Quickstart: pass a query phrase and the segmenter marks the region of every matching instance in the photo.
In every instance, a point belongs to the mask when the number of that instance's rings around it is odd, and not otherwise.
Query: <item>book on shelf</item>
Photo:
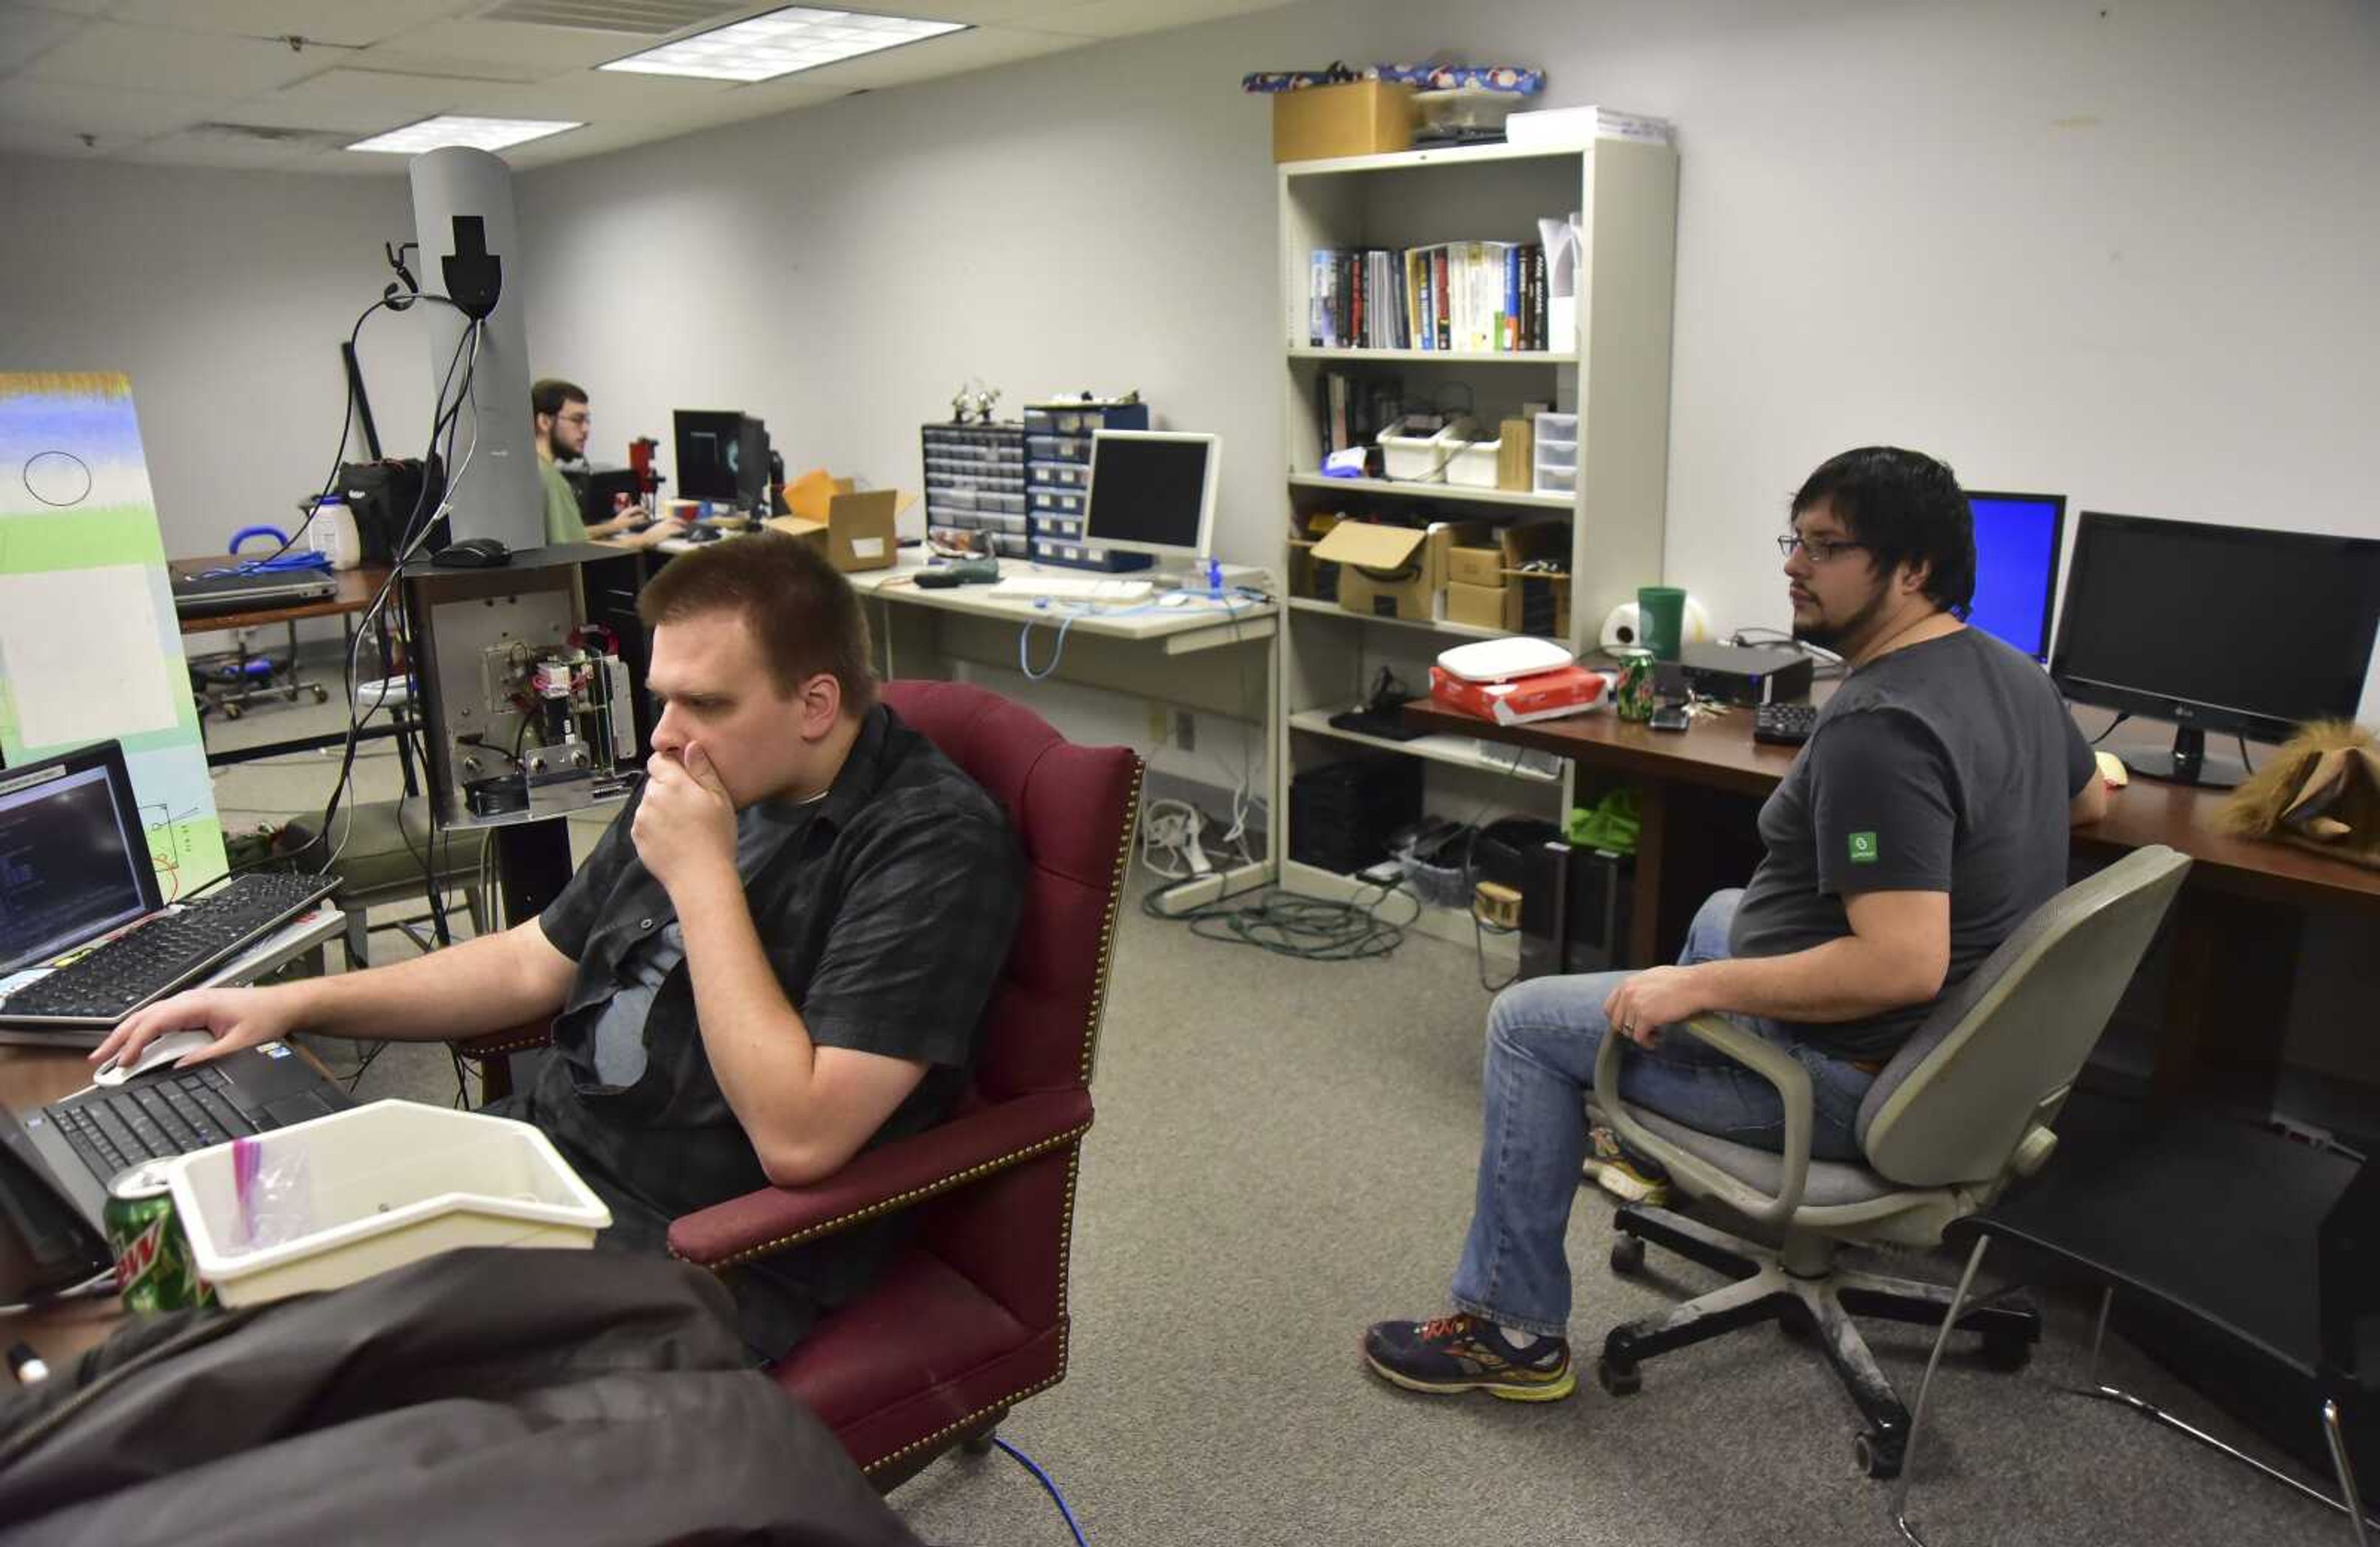
[[[1402,250],[1313,250],[1309,263],[1308,343],[1315,347],[1494,353],[1545,350],[1549,347],[1542,247],[1478,239]]]

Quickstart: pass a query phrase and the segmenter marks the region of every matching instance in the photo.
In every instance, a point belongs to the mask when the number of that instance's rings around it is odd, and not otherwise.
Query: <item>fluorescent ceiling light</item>
[[[346,147],[352,151],[415,154],[443,147],[463,146],[492,152],[584,126],[580,122],[509,119],[447,115],[436,116],[362,140]]]
[[[965,24],[790,6],[601,65],[602,69],[754,83],[817,67],[929,38],[968,29]]]

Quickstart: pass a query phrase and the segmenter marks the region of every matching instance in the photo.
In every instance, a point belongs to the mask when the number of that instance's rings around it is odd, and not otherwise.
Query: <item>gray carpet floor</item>
[[[1548,1406],[1422,1397],[1386,1387],[1358,1366],[1355,1339],[1369,1320],[1439,1313],[1467,1215],[1478,1136],[1478,1062],[1487,995],[1471,953],[1416,936],[1381,961],[1313,965],[1206,940],[1132,911],[1123,928],[1095,1083],[1099,1122],[1086,1144],[1072,1273],[1073,1365],[1065,1383],[1015,1410],[1002,1433],[1053,1475],[1092,1543],[1625,1544],[1891,1542],[1885,1488],[1852,1471],[1853,1410],[1816,1353],[1767,1328],[1747,1331],[1648,1363],[1641,1395],[1616,1401],[1584,1379],[1576,1397]],[[2062,1392],[2084,1370],[2090,1306],[2048,1295],[2046,1340],[2022,1374],[1993,1374],[1969,1354],[1946,1360],[1912,1509],[1935,1544],[2345,1542],[2345,1521],[2122,1409]],[[999,1454],[945,1458],[892,1495],[895,1506],[929,1542],[1015,1546],[1072,1541],[1050,1499],[1023,1468]],[[1579,1286],[1572,1335],[1590,1346],[1605,1328],[1717,1282],[1655,1249],[1648,1275],[1624,1282],[1608,1273],[1609,1202],[1582,1191],[1569,1234]],[[336,761],[307,754],[224,771],[215,784],[227,825],[320,806]],[[2103,1373],[2262,1456],[2270,1454],[2163,1370],[2112,1336]],[[443,1049],[397,1046],[372,1064],[358,1093],[452,1102],[455,1078]],[[263,707],[209,736],[220,747],[333,727],[336,709]],[[1918,1328],[1870,1327],[1887,1374],[1913,1395],[1928,1337]],[[396,763],[382,744],[358,767],[364,798],[395,795]],[[1917,1253],[1894,1259],[1893,1271],[1949,1279],[1956,1264]],[[376,960],[411,952],[399,935],[375,935]]]

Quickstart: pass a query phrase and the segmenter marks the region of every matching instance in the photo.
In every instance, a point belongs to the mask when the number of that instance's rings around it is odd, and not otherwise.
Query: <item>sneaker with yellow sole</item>
[[[1670,1175],[1658,1164],[1627,1150],[1610,1127],[1598,1126],[1590,1130],[1589,1152],[1583,1166],[1583,1178],[1593,1181],[1614,1197],[1652,1208],[1667,1208],[1670,1199]]]
[[[1516,1346],[1497,1325],[1463,1312],[1424,1322],[1381,1322],[1368,1328],[1361,1345],[1366,1362],[1378,1375],[1404,1389],[1439,1395],[1479,1390],[1505,1400],[1548,1402],[1566,1398],[1577,1384],[1567,1339],[1547,1336]]]

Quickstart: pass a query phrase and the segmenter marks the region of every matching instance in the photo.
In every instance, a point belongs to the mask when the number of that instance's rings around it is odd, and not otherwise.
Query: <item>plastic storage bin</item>
[[[1571,494],[1576,491],[1576,469],[1560,469],[1538,465],[1535,474],[1535,489],[1539,493]]]
[[[1500,439],[1492,441],[1475,441],[1458,445],[1448,457],[1445,469],[1445,481],[1453,486],[1490,489],[1498,487],[1498,471],[1501,443]]]
[[[1037,464],[1032,475],[1037,486],[1066,490],[1083,490],[1087,488],[1089,481],[1089,466],[1055,462]]]
[[[1394,481],[1439,481],[1446,478],[1451,460],[1477,436],[1477,424],[1467,417],[1457,419],[1429,436],[1401,435],[1393,428],[1382,431],[1376,439],[1382,449],[1385,476]],[[1494,484],[1494,458],[1491,442],[1487,486]]]
[[[489,1246],[588,1249],[611,1214],[541,1132],[526,1123],[388,1099],[261,1135],[264,1168],[296,1155],[305,1167],[300,1195],[311,1205],[312,1227],[290,1240],[252,1249],[242,1246],[232,1143],[200,1151],[170,1164],[170,1188],[198,1269],[227,1307],[251,1305],[340,1286],[449,1249]]]
[[[1062,462],[1087,464],[1091,455],[1092,442],[1088,436],[1034,435],[1027,438],[1027,447],[1031,459],[1037,462]]]

